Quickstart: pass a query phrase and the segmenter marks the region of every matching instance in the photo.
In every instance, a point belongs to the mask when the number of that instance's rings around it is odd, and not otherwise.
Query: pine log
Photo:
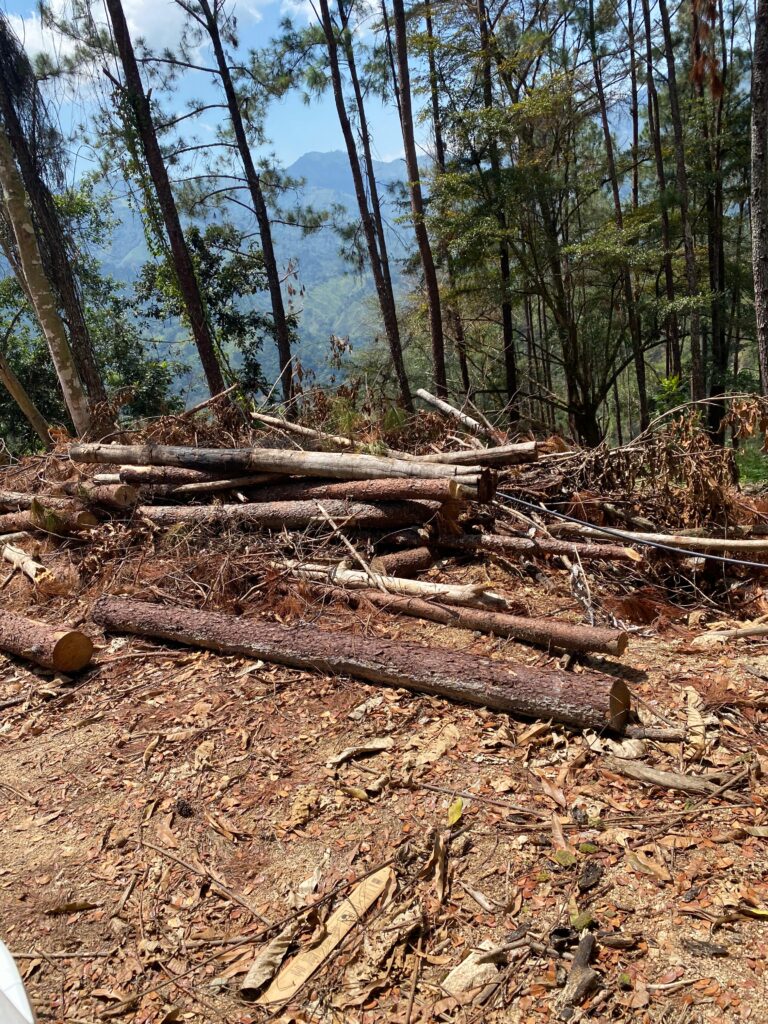
[[[684,534],[668,534],[620,530],[615,528],[602,528],[595,525],[562,523],[553,528],[558,532],[566,532],[588,537],[608,534],[619,539],[639,543],[659,544],[688,549],[694,554],[698,551],[707,552],[725,552],[754,554],[768,552],[768,537],[757,539],[751,539],[699,536],[692,536]]]
[[[593,652],[622,656],[627,647],[628,635],[622,630],[567,623],[553,619],[518,616],[488,610],[439,604],[415,598],[399,597],[374,590],[366,590],[361,594],[356,595],[389,612],[420,618],[454,627],[511,638],[540,646],[573,652]]]
[[[416,457],[420,463],[432,463],[458,465],[475,465],[499,467],[535,462],[538,457],[537,443],[534,441],[493,447],[485,449],[435,453]]]
[[[475,500],[486,502],[491,500],[495,494],[496,476],[491,472],[485,471],[479,475],[479,487],[468,486],[454,478],[448,478],[429,480],[396,478],[344,481],[322,481],[293,479],[277,485],[262,487],[252,495],[255,500],[309,500],[344,499],[359,501],[418,499],[438,501]]]
[[[169,497],[180,498],[193,497],[197,495],[215,493],[231,490],[244,490],[274,481],[279,481],[283,478],[274,474],[251,474],[247,476],[231,478],[211,479],[181,484],[168,488],[167,493]]]
[[[496,442],[499,437],[499,433],[453,406],[444,400],[433,395],[425,389],[417,389],[416,395],[449,417],[458,421],[469,431],[474,434],[487,437]]]
[[[147,485],[166,485],[177,486],[190,483],[205,482],[222,477],[221,472],[217,475],[209,471],[204,471],[167,466],[140,466],[121,466],[118,471],[119,481],[136,486]],[[93,480],[98,481],[101,474],[96,474]]]
[[[511,536],[483,533],[475,535],[455,537],[447,536],[441,537],[439,542],[441,546],[468,552],[487,551],[501,554],[540,555],[564,555],[585,560],[596,559],[626,562],[635,562],[642,561],[642,555],[631,548],[611,544],[585,543],[572,543],[567,541],[547,538],[532,538],[525,536]]]
[[[291,529],[328,522],[315,501],[288,501],[284,502],[260,502],[241,505],[228,504],[196,506],[140,506],[138,512],[161,528],[184,523],[212,527],[239,526],[254,529]],[[398,527],[424,523],[436,515],[440,508],[437,503],[414,501],[383,502],[376,505],[338,501],[325,502],[328,513],[343,527]]]
[[[94,505],[123,511],[132,507],[138,502],[138,492],[135,487],[122,483],[99,485],[86,480],[68,481],[60,485],[61,492],[69,496],[78,499],[88,505]]]
[[[260,412],[251,414],[254,420],[265,424],[270,427],[282,430],[286,432],[343,449],[351,449],[355,446],[353,441],[343,436],[330,434],[276,417]]]
[[[456,605],[493,607],[497,609],[508,607],[506,598],[493,592],[489,583],[469,584],[450,584],[409,579],[396,576],[384,576],[374,572],[370,574],[364,571],[349,569],[342,566],[287,560],[281,567],[291,569],[295,575],[313,582],[357,590],[370,588],[372,584],[392,594],[413,597],[432,598]]]
[[[443,466],[361,454],[294,451],[255,448],[225,449],[156,445],[123,445],[98,443],[75,444],[70,449],[70,457],[77,462],[90,463],[171,466],[215,472],[228,471],[229,475],[253,471],[355,480],[393,477],[404,478],[437,479],[453,476],[460,477],[462,482],[476,487],[480,466]]]
[[[484,658],[420,644],[322,630],[312,624],[298,623],[289,626],[217,613],[162,606],[129,599],[102,597],[93,608],[92,619],[107,630],[153,637],[333,675],[348,675],[370,682],[404,688],[508,712],[590,728],[624,730],[630,706],[630,694],[623,681],[588,671],[578,675]]]
[[[0,533],[34,530],[57,535],[68,535],[92,528],[98,524],[98,520],[92,513],[72,506],[67,509],[59,507],[50,508],[35,501],[29,509],[0,515]]]
[[[77,630],[59,629],[51,625],[0,609],[0,650],[36,663],[46,668],[65,673],[79,671],[90,662],[93,651],[93,644],[87,636]]]
[[[43,503],[46,507],[56,510],[70,511],[76,507],[81,507],[70,498],[46,494],[10,491],[0,491],[0,509],[11,511],[30,509],[35,502]]]
[[[384,575],[404,577],[411,577],[430,568],[434,561],[433,552],[427,547],[417,547],[393,552],[377,556],[372,559],[370,565],[375,572]]]

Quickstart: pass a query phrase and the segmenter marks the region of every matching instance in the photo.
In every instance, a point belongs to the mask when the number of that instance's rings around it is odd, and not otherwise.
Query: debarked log
[[[46,668],[65,673],[79,671],[89,663],[93,653],[93,642],[84,634],[77,630],[63,629],[7,611],[0,610],[0,650],[34,662]]]
[[[587,543],[574,543],[558,539],[480,533],[473,535],[453,537],[449,536],[442,536],[439,542],[441,546],[468,552],[487,551],[493,553],[508,555],[564,555],[574,558],[628,562],[642,562],[642,555],[631,548],[613,544]]]
[[[327,518],[320,510],[316,501],[287,501],[283,502],[257,502],[240,505],[227,504],[198,506],[140,506],[138,512],[159,527],[168,527],[183,524],[212,527],[238,526],[253,529],[294,529],[316,524],[327,524]],[[399,527],[425,523],[436,515],[440,508],[439,503],[414,501],[384,502],[374,504],[330,501],[325,503],[326,511],[343,527]]]
[[[569,623],[550,618],[518,616],[490,610],[454,606],[413,598],[383,594],[379,591],[367,590],[355,594],[388,612],[420,618],[458,628],[477,631],[518,640],[540,646],[573,652],[594,652],[620,656],[627,649],[628,634],[621,630]]]
[[[75,462],[89,463],[169,466],[217,472],[227,471],[231,476],[251,471],[341,479],[376,479],[389,477],[435,479],[456,476],[475,486],[480,466],[453,466],[414,462],[365,454],[314,452],[290,450],[252,448],[225,449],[158,445],[129,445],[98,443],[75,444],[70,449],[70,456]]]
[[[288,628],[274,623],[223,614],[147,603],[130,599],[102,597],[93,608],[92,620],[110,631],[152,637],[332,675],[348,675],[373,683],[398,687],[535,718],[542,718],[582,727],[623,730],[631,703],[625,682],[592,672],[575,674],[493,660],[420,644],[325,631],[311,624],[295,623]]]

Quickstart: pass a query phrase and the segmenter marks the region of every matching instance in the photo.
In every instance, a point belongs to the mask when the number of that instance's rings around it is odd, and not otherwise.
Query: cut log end
[[[610,720],[610,727],[618,733],[623,733],[627,723],[631,705],[631,698],[629,689],[623,680],[616,680],[610,692],[609,698]],[[626,646],[626,634],[624,634],[624,649]]]
[[[94,648],[93,644],[89,637],[79,631],[73,630],[62,633],[56,642],[52,652],[52,661],[56,670],[65,673],[77,672],[84,668],[91,660]]]

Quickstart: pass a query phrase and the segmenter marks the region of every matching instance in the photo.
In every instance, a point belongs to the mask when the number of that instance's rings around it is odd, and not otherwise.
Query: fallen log
[[[110,479],[116,474],[95,474],[93,480],[98,483],[120,482],[136,486],[149,485],[164,485],[177,486],[190,483],[205,482],[221,478],[222,474],[215,474],[209,471],[187,469],[170,466],[140,466],[121,466],[117,472],[118,481]]]
[[[315,501],[288,501],[284,502],[257,502],[240,505],[227,504],[194,506],[160,506],[142,505],[137,511],[156,525],[166,527],[182,524],[211,527],[240,526],[253,529],[293,529],[328,522]],[[326,505],[329,514],[338,520],[342,527],[399,527],[424,523],[435,516],[441,507],[437,503],[414,501],[384,502],[378,504],[352,503],[330,500]]]
[[[51,575],[45,567],[22,549],[0,538],[0,556],[34,583],[40,582]]]
[[[711,795],[717,791],[718,786],[715,782],[703,777],[656,769],[639,762],[608,757],[603,759],[603,765],[609,770],[650,786],[678,791],[695,795]],[[718,783],[722,779],[718,775]]]
[[[479,474],[478,486],[470,486],[455,478],[427,479],[390,478],[344,481],[288,480],[281,484],[261,487],[253,496],[255,500],[308,500],[345,499],[359,501],[369,501],[415,499],[439,501],[476,500],[486,503],[494,497],[496,486],[496,474],[486,470]]]
[[[122,598],[102,597],[93,608],[92,620],[108,630],[173,641],[229,654],[239,654],[301,669],[333,675],[348,675],[374,683],[394,686],[535,718],[544,718],[581,727],[624,729],[629,711],[630,695],[624,682],[591,671],[577,675],[484,658],[420,644],[325,631],[309,624],[297,623],[287,627],[264,621],[176,607],[169,607]]]
[[[434,479],[456,476],[469,485],[476,487],[480,466],[444,466],[363,454],[293,451],[251,448],[233,449],[199,448],[180,446],[107,444],[99,442],[75,444],[70,449],[70,457],[77,462],[88,463],[168,466],[217,472],[227,471],[228,475],[253,471],[351,480],[376,479],[388,477]]]
[[[32,530],[64,536],[92,528],[98,524],[98,519],[88,510],[80,510],[72,505],[67,509],[61,507],[51,508],[34,501],[29,509],[0,515],[0,533],[21,532]]]
[[[115,483],[100,485],[81,480],[82,481],[67,481],[60,485],[60,489],[64,494],[77,499],[88,505],[94,505],[123,511],[134,506],[138,500],[138,491],[132,486],[122,483]]]
[[[396,576],[384,576],[375,572],[347,569],[342,566],[288,560],[275,568],[286,567],[299,577],[313,582],[357,590],[370,588],[372,584],[392,594],[411,597],[432,598],[456,605],[507,608],[506,599],[490,590],[491,584],[452,584],[408,579]]]
[[[282,430],[289,433],[344,449],[351,449],[355,446],[353,441],[343,436],[330,434],[273,416],[260,412],[251,414],[254,420],[265,424],[270,427]]]
[[[469,552],[485,551],[502,554],[539,555],[564,555],[585,560],[605,560],[625,562],[635,562],[642,561],[642,555],[630,548],[612,544],[586,543],[575,543],[557,539],[508,536],[483,533],[475,535],[453,537],[444,535],[438,542],[442,547]]]
[[[81,670],[90,662],[94,645],[86,635],[76,630],[59,629],[46,623],[0,609],[0,650],[17,656],[58,672],[69,673]]]
[[[370,562],[371,569],[378,574],[403,577],[410,577],[430,568],[433,564],[434,558],[432,551],[427,547],[419,547],[401,550],[374,557]]]
[[[418,389],[415,394],[444,414],[458,421],[470,432],[476,435],[484,436],[496,442],[499,438],[499,433],[441,399],[433,395],[425,389]]]
[[[413,598],[399,597],[367,589],[361,594],[356,594],[383,610],[436,622],[457,628],[481,632],[514,639],[540,646],[574,652],[592,652],[622,656],[627,647],[628,635],[625,631],[563,622],[554,619],[519,616],[481,609],[451,606]]]
[[[629,531],[584,524],[561,523],[551,529],[557,532],[567,532],[589,537],[608,534],[614,537],[631,542],[658,544],[681,548],[690,549],[694,555],[697,551],[708,552],[738,552],[754,554],[768,552],[768,538],[754,539],[698,536]]]
[[[275,475],[266,474],[251,474],[247,476],[231,478],[211,479],[186,483],[162,489],[169,497],[182,498],[231,490],[244,490],[284,478]],[[154,494],[158,495],[159,488]]]
[[[481,449],[429,454],[415,457],[419,463],[433,463],[457,465],[463,465],[467,464],[498,467],[515,465],[537,461],[538,455],[537,443],[533,441]]]
[[[7,511],[13,511],[30,509],[35,502],[44,504],[47,508],[68,512],[79,505],[70,498],[46,494],[8,491],[0,491],[0,509]]]

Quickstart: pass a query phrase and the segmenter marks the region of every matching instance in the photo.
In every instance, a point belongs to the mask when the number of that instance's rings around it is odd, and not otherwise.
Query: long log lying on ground
[[[49,508],[35,501],[29,509],[0,515],[0,533],[34,530],[57,535],[68,535],[92,528],[98,524],[97,518],[90,512],[73,507],[67,508]]]
[[[449,606],[415,598],[399,597],[374,590],[366,590],[356,595],[389,612],[420,618],[458,628],[482,632],[523,641],[541,646],[574,652],[591,652],[620,655],[627,649],[628,635],[625,631],[563,622],[553,619],[518,616],[481,609]]]
[[[369,501],[414,499],[431,500],[440,502],[473,499],[483,502],[490,501],[495,493],[496,474],[485,470],[480,476],[479,487],[469,487],[455,478],[447,478],[430,480],[398,478],[342,481],[288,480],[281,484],[262,487],[252,495],[255,500],[309,500],[346,499],[358,501]]]
[[[457,465],[510,466],[537,461],[538,455],[537,443],[533,441],[507,445],[478,450],[471,450],[429,454],[416,457],[419,463],[431,463]]]
[[[0,509],[10,511],[29,509],[37,502],[43,504],[47,507],[56,510],[70,511],[79,505],[70,498],[46,494],[10,491],[0,491]]]
[[[483,533],[476,535],[454,537],[448,536],[440,537],[440,546],[467,552],[486,551],[499,554],[540,555],[564,555],[585,560],[596,559],[625,562],[635,562],[642,561],[642,555],[631,548],[611,544],[587,543],[574,543],[563,540],[541,538],[517,537]]]
[[[228,504],[193,506],[140,506],[138,512],[162,528],[184,523],[212,527],[240,526],[253,529],[293,529],[315,524],[327,524],[327,517],[322,514],[316,501],[289,501],[285,502],[258,502],[239,505]],[[425,523],[436,515],[441,506],[433,502],[405,501],[372,504],[329,501],[324,504],[328,512],[343,527],[355,526],[379,528],[384,527],[399,527]]]
[[[768,551],[768,537],[757,539],[710,537],[617,530],[612,527],[605,530],[598,526],[563,523],[553,528],[558,532],[566,532],[588,537],[610,535],[631,542],[648,542],[652,544],[660,544],[689,549],[694,553],[698,551],[709,552],[737,552],[757,554]]]
[[[491,590],[491,584],[451,584],[410,579],[397,576],[385,576],[373,571],[347,569],[342,566],[287,560],[283,567],[290,569],[296,576],[316,583],[356,590],[377,587],[395,595],[434,599],[461,606],[481,606],[502,609],[507,607],[507,599]]]
[[[93,645],[89,638],[77,630],[59,629],[46,623],[31,619],[8,611],[0,610],[0,650],[34,662],[46,668],[65,673],[78,671],[86,666],[92,657]]]
[[[361,454],[294,451],[252,448],[234,449],[219,449],[156,445],[126,445],[95,443],[74,444],[70,449],[70,457],[77,462],[90,463],[171,466],[218,472],[226,469],[231,475],[253,471],[354,480],[385,478],[389,477],[435,479],[455,476],[471,486],[476,486],[481,467],[436,465]]]
[[[204,471],[167,466],[121,466],[117,472],[117,480],[111,479],[116,474],[94,474],[94,483],[104,483],[121,482],[135,486],[152,485],[166,485],[177,486],[190,483],[205,482],[216,478],[220,478],[222,474],[214,474],[209,471]]]
[[[128,599],[102,597],[91,612],[94,621],[108,630],[163,639],[332,675],[348,675],[375,683],[394,686],[536,718],[543,718],[578,726],[621,731],[626,724],[630,703],[629,691],[623,681],[595,673],[572,674],[497,661],[419,644],[324,631],[311,624],[281,625],[222,614],[162,606]]]
[[[421,546],[414,548],[401,550],[374,557],[371,561],[370,566],[373,571],[382,575],[409,577],[414,576],[432,566],[434,559],[433,552],[427,547]]]

